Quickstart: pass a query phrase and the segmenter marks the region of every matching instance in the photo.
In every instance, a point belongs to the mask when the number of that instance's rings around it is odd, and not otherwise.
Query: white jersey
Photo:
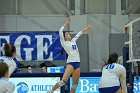
[[[62,26],[59,31],[60,41],[62,46],[65,50],[68,55],[67,63],[72,62],[80,62],[80,57],[78,49],[76,42],[79,37],[84,33],[81,31],[70,41],[66,41],[64,40],[63,31],[64,27]]]
[[[101,88],[111,87],[116,86],[121,86],[122,88],[122,93],[127,93],[126,82],[126,70],[125,69],[122,65],[115,63],[111,64],[108,65],[103,67],[102,74],[98,87]]]
[[[13,59],[13,58],[5,56],[1,56],[3,57],[0,57],[0,62],[4,62],[8,65],[9,69],[9,76],[11,76],[11,74],[15,71],[16,67],[16,64],[14,60]]]
[[[8,81],[8,79],[1,78],[0,81],[0,93],[13,93],[15,88],[15,85],[11,82]]]

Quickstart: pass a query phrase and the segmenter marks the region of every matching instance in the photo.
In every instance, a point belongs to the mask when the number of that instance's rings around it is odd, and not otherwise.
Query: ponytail
[[[14,45],[7,43],[4,45],[3,51],[4,49],[5,56],[12,57],[13,53],[16,52],[16,49]]]
[[[113,53],[109,55],[108,61],[105,60],[107,59],[103,59],[104,63],[104,64],[102,68],[102,70],[104,66],[108,65],[109,64],[116,63],[118,60],[118,54],[117,53]]]
[[[118,54],[116,53],[111,53],[113,54],[109,55],[108,63],[106,64],[110,64],[115,63],[118,61]]]

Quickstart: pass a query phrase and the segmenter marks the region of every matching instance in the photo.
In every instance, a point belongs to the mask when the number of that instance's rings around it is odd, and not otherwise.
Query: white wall
[[[16,9],[18,14],[26,14],[31,15],[35,14],[40,15],[45,14],[43,15],[50,14],[65,14],[69,11],[68,9],[69,7],[68,3],[70,0],[9,0],[0,0],[0,14],[16,14]],[[72,0],[70,1],[72,2],[76,2],[75,9],[76,11],[77,7],[81,12],[81,14],[83,14],[85,10],[85,12],[91,14],[115,14],[119,11],[121,11],[121,0],[84,0]],[[74,5],[69,6],[71,7],[74,7]],[[17,3],[15,2],[17,1]]]
[[[108,5],[109,9],[109,13],[114,14],[116,14],[116,0],[109,0],[109,7]]]
[[[86,12],[87,13],[93,14],[91,13],[100,14],[106,14],[107,6],[107,0],[85,0],[87,4],[86,5],[86,9],[87,7]]]
[[[128,15],[112,15],[111,18],[111,33],[114,34],[118,34],[123,33],[121,34],[125,33],[124,28],[125,26],[128,22]]]
[[[14,14],[15,12],[15,0],[0,0],[0,15],[9,14]]]
[[[65,0],[20,0],[19,3],[19,7],[20,5],[19,10],[20,8],[20,13],[25,14],[65,14],[66,12],[66,8],[63,6],[66,6],[66,4]]]
[[[89,15],[87,18],[88,23],[92,23],[93,25],[93,30],[89,32],[89,60],[90,64],[89,62],[90,71],[100,71],[104,63],[103,58],[108,59],[110,45],[108,44],[110,44],[109,40],[110,38],[110,34],[124,34],[123,30],[125,25],[128,21],[128,16],[126,15],[101,15],[95,14],[93,15]],[[122,43],[124,43],[123,39],[122,42],[120,41]],[[121,49],[123,48],[118,47]],[[114,52],[116,52],[115,50]]]
[[[0,16],[0,31],[16,31],[16,17],[14,16]]]
[[[93,29],[88,33],[89,37],[89,61],[90,63],[89,62],[90,71],[100,70],[103,65],[103,58],[108,57],[109,53],[109,35],[111,30],[110,29],[110,15],[89,15],[88,18],[88,23],[92,23],[93,25]]]
[[[70,26],[70,30],[73,31],[75,32],[73,33],[78,33],[78,32],[86,27],[87,27],[87,15],[78,15],[80,16],[76,15],[78,16],[72,16],[71,19],[72,17],[72,22]]]
[[[64,16],[0,16],[0,31],[58,31],[60,27],[64,24],[66,17]]]
[[[36,16],[32,15],[20,16],[12,16],[8,15],[10,16],[0,16],[0,31],[58,31],[60,27],[64,24],[65,20],[68,17],[64,16],[48,16],[42,15],[42,16],[40,15]],[[87,15],[80,15],[78,16],[71,16],[72,21],[70,27],[69,26],[66,30],[74,31],[74,33],[78,33],[80,30],[84,29],[87,25]]]

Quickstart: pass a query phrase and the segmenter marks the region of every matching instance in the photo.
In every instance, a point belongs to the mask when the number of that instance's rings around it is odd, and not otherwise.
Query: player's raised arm
[[[86,28],[79,32],[79,33],[72,39],[76,41],[83,33],[88,32],[91,28],[92,30],[92,25],[90,23]]]
[[[83,33],[87,32],[94,27],[90,24],[86,27],[86,28],[82,30]]]
[[[66,28],[67,25],[70,24],[71,20],[70,18],[67,18],[63,26],[60,28],[59,33],[60,39],[61,41],[65,41],[64,38],[63,32],[64,28]]]

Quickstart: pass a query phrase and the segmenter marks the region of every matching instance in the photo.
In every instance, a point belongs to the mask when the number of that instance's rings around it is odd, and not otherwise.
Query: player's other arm
[[[73,39],[75,41],[84,33],[88,32],[92,27],[92,25],[90,23],[86,28],[79,32]]]
[[[122,89],[122,93],[127,93],[126,80],[126,69],[122,66],[120,70],[121,73],[120,78],[121,85]]]
[[[61,42],[65,41],[63,33],[64,27],[65,29],[67,25],[70,24],[71,20],[70,18],[67,18],[63,26],[60,28],[59,33],[60,38]]]

